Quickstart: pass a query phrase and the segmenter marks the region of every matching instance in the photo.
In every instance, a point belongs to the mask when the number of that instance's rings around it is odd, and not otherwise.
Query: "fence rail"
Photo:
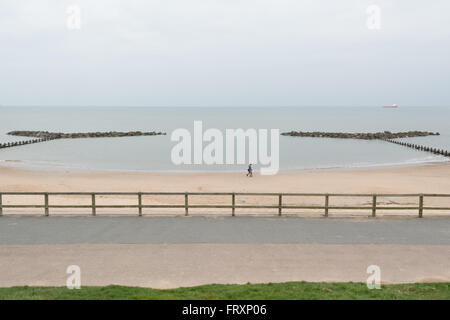
[[[450,211],[450,207],[424,206],[424,198],[450,198],[450,194],[364,194],[328,193],[256,193],[234,192],[0,192],[0,216],[3,216],[3,209],[8,208],[43,208],[45,217],[50,215],[50,208],[60,208],[69,209],[90,208],[93,216],[97,215],[97,209],[106,208],[116,209],[117,208],[136,208],[139,216],[142,216],[142,209],[147,208],[184,208],[185,216],[189,215],[189,209],[198,208],[212,208],[231,209],[231,215],[235,217],[236,209],[252,208],[250,209],[278,209],[278,215],[282,216],[282,209],[319,209],[324,210],[324,216],[328,218],[329,210],[366,210],[370,212],[372,217],[376,217],[377,210],[417,210],[418,217],[422,218],[424,210],[435,210]],[[72,196],[79,195],[91,196],[91,204],[87,205],[54,205],[50,204],[49,199],[51,195],[55,196],[68,195]],[[96,204],[96,196],[105,196],[103,195],[116,196],[136,196],[136,205],[102,205]],[[278,197],[278,205],[236,205],[236,196],[245,196]],[[231,205],[225,205],[189,204],[189,196],[231,196]],[[342,197],[371,197],[372,201],[370,206],[336,206],[330,205],[330,198],[340,198]],[[142,204],[142,198],[145,195],[184,196],[184,204]],[[418,206],[379,206],[376,201],[381,197],[409,197],[418,199]],[[43,196],[43,204],[3,204],[3,198],[8,195],[19,196]],[[324,205],[291,205],[283,204],[283,199],[294,196],[303,197],[324,197]]]

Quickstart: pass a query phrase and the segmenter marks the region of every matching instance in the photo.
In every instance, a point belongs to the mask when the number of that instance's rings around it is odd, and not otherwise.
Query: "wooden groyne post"
[[[52,140],[54,139],[47,139],[40,138],[36,139],[19,141],[14,142],[0,143],[0,149],[5,148],[6,148],[25,145],[37,143],[47,141]]]
[[[399,145],[421,151],[428,152],[438,155],[447,156],[445,157],[450,157],[450,152],[447,150],[445,150],[437,148],[429,147],[421,145],[410,143],[402,141],[399,141],[391,139],[385,139],[384,141]]]

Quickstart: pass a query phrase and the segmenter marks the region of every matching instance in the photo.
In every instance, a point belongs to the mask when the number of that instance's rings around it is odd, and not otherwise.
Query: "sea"
[[[293,131],[368,132],[417,130],[439,132],[439,136],[409,138],[403,140],[438,148],[450,150],[450,107],[402,107],[389,109],[380,107],[348,107],[342,106],[314,107],[68,107],[24,107],[0,106],[0,143],[30,139],[6,135],[11,130],[33,130],[59,132],[128,131],[162,131],[168,135],[112,138],[62,139],[16,147],[0,149],[0,165],[46,170],[74,170],[164,172],[245,172],[247,164],[221,165],[195,164],[174,164],[170,155],[177,142],[171,140],[171,132],[182,127],[193,133],[194,121],[202,121],[203,129],[216,128],[224,132],[228,129],[278,129],[282,132]],[[349,139],[312,138],[279,136],[279,172],[340,170],[420,165],[431,163],[448,162],[450,158],[416,150],[381,141],[370,141]],[[259,171],[259,165],[255,163],[255,170]]]

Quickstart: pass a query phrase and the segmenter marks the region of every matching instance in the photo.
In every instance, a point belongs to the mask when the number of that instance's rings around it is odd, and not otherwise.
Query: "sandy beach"
[[[257,174],[252,178],[246,178],[244,169],[242,173],[146,173],[130,172],[62,171],[34,170],[24,169],[5,166],[0,166],[0,185],[1,191],[99,191],[133,191],[202,192],[324,192],[373,193],[450,193],[450,163],[444,163],[405,167],[362,170],[348,170],[332,171],[285,173],[264,176]]]
[[[450,163],[443,163],[397,168],[386,168],[366,170],[352,170],[286,173],[269,176],[256,175],[252,178],[247,178],[244,173],[163,173],[111,172],[96,172],[42,171],[0,166],[0,191],[5,192],[162,192],[267,192],[314,193],[450,193]],[[181,196],[148,196],[143,199],[144,204],[182,204],[184,200]],[[90,197],[76,196],[56,196],[51,201],[55,204],[90,204]],[[118,197],[100,196],[96,204],[135,204],[136,199],[125,196]],[[229,197],[221,196],[204,198],[199,196],[191,198],[190,203],[201,204],[229,204]],[[389,198],[378,199],[382,205],[417,205],[417,199],[405,198]],[[242,197],[236,200],[238,204],[275,204],[277,199]],[[335,198],[333,204],[349,204],[370,205],[370,198],[361,198],[357,199]],[[285,199],[286,203],[298,203],[323,204],[323,198],[304,198],[300,199]],[[448,199],[428,199],[427,205],[439,205],[450,206]],[[4,196],[3,204],[17,203],[17,196]],[[26,213],[41,212],[40,208],[25,211],[16,209],[4,209],[11,212]],[[148,209],[148,212],[181,212],[177,209]],[[27,196],[27,203],[42,203],[42,198]],[[118,213],[135,213],[135,209],[120,209]],[[228,209],[216,209],[217,213],[228,212]],[[262,210],[255,211],[273,213],[274,209]],[[90,211],[75,209],[71,213]],[[250,213],[256,210],[241,209]],[[198,212],[212,211],[197,209]],[[20,200],[23,204],[24,196]],[[114,213],[114,209],[107,212]]]
[[[0,258],[5,259],[0,286],[25,285],[64,285],[67,265],[77,264],[83,269],[83,285],[105,285],[110,284],[133,285],[157,288],[169,288],[214,283],[228,283],[300,281],[351,281],[364,282],[367,277],[366,268],[373,263],[382,267],[383,283],[448,281],[448,245],[441,241],[442,233],[436,232],[437,244],[425,245],[417,236],[399,235],[385,243],[365,244],[361,242],[362,223],[375,223],[382,220],[368,219],[369,211],[330,212],[330,217],[362,216],[362,219],[349,219],[353,224],[351,234],[352,243],[344,244],[315,243],[314,234],[335,230],[336,226],[326,229],[321,218],[315,220],[321,231],[303,230],[306,241],[279,243],[230,243],[226,240],[201,243],[164,243],[147,241],[143,244],[125,240],[123,236],[152,233],[141,223],[136,232],[120,232],[108,239],[100,240],[100,233],[84,230],[96,238],[82,242],[76,225],[62,229],[77,238],[74,244],[60,244],[56,241],[42,239],[45,235],[52,236],[57,218],[46,220],[49,224],[40,229],[34,223],[29,232],[37,232],[36,239],[45,243],[0,245]],[[307,172],[248,178],[243,174],[154,174],[150,173],[38,171],[5,167],[0,167],[0,188],[1,192],[14,191],[107,191],[116,192],[121,191],[266,192],[397,193],[450,193],[450,163],[425,166],[347,171]],[[90,204],[90,196],[60,196],[50,199],[50,204]],[[155,232],[165,237],[181,232],[184,236],[192,234],[196,240],[199,233],[191,228],[187,233],[172,223]],[[97,204],[136,203],[136,198],[125,196],[98,196]],[[385,197],[378,202],[384,205],[417,205],[417,199]],[[183,203],[183,197],[158,196],[144,199],[144,203]],[[50,215],[90,214],[90,208],[62,210],[51,207]],[[9,209],[4,209],[5,219],[6,215],[43,214],[43,209]],[[147,209],[143,215],[185,214],[182,209]],[[230,214],[230,209],[194,209],[189,215]],[[8,228],[15,230],[18,239],[25,239],[26,228],[20,233],[18,228],[27,221],[5,220]],[[229,203],[229,198],[216,196],[189,200],[199,203]],[[96,215],[123,214],[137,215],[136,208],[98,211]],[[334,199],[347,205],[354,204],[370,206],[370,198]],[[237,203],[276,203],[277,199],[237,198]],[[274,209],[246,211],[241,209],[235,214],[277,215]],[[383,234],[393,228],[391,224],[383,232],[368,232],[367,237],[385,241]],[[426,199],[426,205],[449,205],[450,198],[438,200]],[[16,196],[3,195],[3,204],[25,202]],[[322,203],[323,199],[305,198],[289,200],[298,203]],[[27,196],[28,203],[42,204],[43,196]],[[299,215],[321,217],[323,211],[295,212]],[[101,227],[102,233],[121,226],[126,229],[126,223],[122,220],[115,226]],[[448,216],[448,212],[425,212],[424,217],[441,214]],[[190,223],[194,217],[182,218],[177,223]],[[401,213],[416,218],[417,211]],[[219,218],[205,217],[215,225]],[[434,218],[414,221],[421,222],[434,222]],[[336,236],[341,238],[345,231],[337,231]],[[265,231],[274,230],[274,226],[260,229]],[[280,218],[280,222],[289,222],[290,218]],[[224,231],[227,237],[235,237],[232,233]],[[338,220],[327,220],[335,225]],[[376,213],[384,219],[383,212]],[[92,218],[100,223],[106,221]],[[409,221],[401,218],[402,224]],[[257,229],[250,229],[253,235]],[[141,218],[152,220],[157,218]]]

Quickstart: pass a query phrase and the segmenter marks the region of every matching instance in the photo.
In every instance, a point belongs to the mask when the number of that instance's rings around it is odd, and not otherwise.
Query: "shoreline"
[[[28,163],[22,160],[10,160],[4,159],[0,161],[0,168],[13,168],[22,170],[52,172],[62,172],[85,173],[128,173],[151,174],[232,174],[240,174],[246,172],[245,165],[242,165],[243,170],[232,170],[228,171],[222,170],[185,170],[181,169],[177,171],[175,170],[157,170],[153,171],[149,170],[131,169],[110,169],[84,168],[80,166],[63,166],[59,167],[47,165],[43,165]],[[436,159],[427,161],[416,161],[413,160],[396,163],[385,163],[342,165],[336,165],[325,167],[303,168],[288,168],[280,169],[277,174],[292,174],[316,172],[352,171],[387,169],[417,167],[450,163],[450,159],[444,157],[440,159],[436,157]],[[259,174],[259,169],[254,169],[254,173]]]
[[[440,163],[431,163],[420,165],[383,168],[363,168],[343,170],[335,170],[288,172],[281,172],[275,175],[261,175],[257,173],[253,178],[246,177],[244,170],[240,173],[234,172],[142,172],[87,170],[40,170],[0,165],[0,190],[5,192],[10,191],[66,191],[83,191],[89,189],[93,191],[112,191],[116,190],[149,191],[250,191],[301,192],[325,192],[342,191],[347,188],[350,192],[359,190],[362,194],[368,191],[375,192],[390,190],[391,191],[419,193],[450,193],[450,161]]]

